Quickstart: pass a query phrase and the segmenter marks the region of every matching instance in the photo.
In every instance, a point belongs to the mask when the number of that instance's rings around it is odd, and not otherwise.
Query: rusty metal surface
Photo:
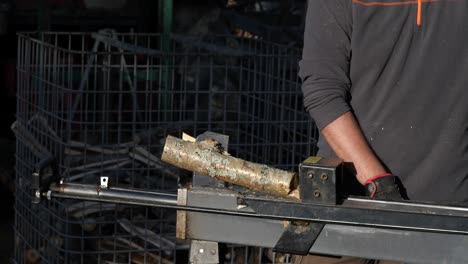
[[[288,222],[280,238],[273,249],[274,252],[287,253],[287,254],[304,255],[302,256],[308,255],[309,252],[325,225],[326,224],[321,223],[307,222]]]
[[[177,211],[176,232],[176,237],[180,239],[186,239],[186,231],[187,225],[186,227],[187,219],[187,211],[179,210]],[[187,204],[187,189],[179,189],[178,192],[178,199],[177,204],[182,206],[186,206]]]
[[[297,176],[295,173],[282,170],[263,165],[250,162],[230,156],[221,149],[218,143],[209,139],[194,143],[185,141],[168,135],[161,160],[178,167],[206,176],[248,188],[252,190],[263,192],[278,196],[287,197],[296,186]]]

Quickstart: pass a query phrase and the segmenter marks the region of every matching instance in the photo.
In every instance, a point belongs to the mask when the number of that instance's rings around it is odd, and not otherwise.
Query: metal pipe
[[[257,197],[241,196],[220,193],[216,190],[191,190],[188,194],[188,204],[178,204],[177,195],[173,194],[126,189],[112,188],[103,188],[93,185],[67,183],[65,184],[55,184],[50,187],[50,197],[55,197],[115,203],[167,208],[206,213],[260,218],[276,220],[301,221],[361,226],[381,228],[390,228],[414,231],[447,233],[468,235],[468,209],[463,207],[442,206],[407,202],[388,202],[363,199],[355,199],[345,200],[343,204],[334,206],[294,202],[283,199],[270,199]],[[232,207],[241,199],[247,207]],[[229,201],[225,206],[223,201]]]
[[[129,192],[128,190],[113,188],[109,189],[102,189],[99,193],[99,197],[106,199],[107,198],[118,198],[119,200],[126,201],[153,204],[177,205],[177,195],[161,193],[150,192],[134,191]]]
[[[153,206],[157,205],[162,207],[167,206],[177,206],[177,195],[157,192],[150,192],[138,190],[114,188],[102,188],[99,186],[80,184],[75,184],[65,183],[63,184],[52,184],[50,188],[52,196],[71,198],[85,198],[88,200],[93,200],[118,203],[144,205]]]

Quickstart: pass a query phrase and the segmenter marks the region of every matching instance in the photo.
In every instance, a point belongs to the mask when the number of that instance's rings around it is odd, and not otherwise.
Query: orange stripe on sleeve
[[[417,25],[420,26],[421,26],[421,21],[422,17],[421,19],[422,13],[422,0],[418,0],[417,16]]]
[[[416,4],[423,3],[436,2],[445,1],[443,0],[411,0],[405,1],[385,2],[380,2],[376,1],[372,2],[367,2],[360,0],[352,0],[352,2],[365,6],[392,6],[405,5]],[[457,0],[453,0],[451,1],[455,1]]]
[[[366,2],[359,0],[351,0],[355,3],[366,6],[394,6],[403,5],[414,4],[419,3],[417,2],[421,0],[398,1],[400,2]]]

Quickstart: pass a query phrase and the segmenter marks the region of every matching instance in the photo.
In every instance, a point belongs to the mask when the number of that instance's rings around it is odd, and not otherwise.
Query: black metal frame
[[[53,183],[48,191],[44,192],[42,187],[32,191],[49,199],[55,197],[147,206],[161,207],[203,213],[209,213],[262,218],[289,221],[275,247],[276,252],[307,255],[326,224],[336,224],[369,227],[468,235],[468,208],[419,203],[407,201],[384,201],[359,198],[340,199],[337,189],[342,170],[342,162],[337,159],[325,159],[312,156],[299,166],[301,201],[292,201],[287,199],[262,196],[257,194],[252,195],[246,190],[246,195],[231,190],[231,195],[237,196],[237,208],[187,206],[178,202],[177,195],[165,193],[131,189],[112,188],[107,186],[70,183]],[[199,184],[186,192],[201,190],[210,194],[215,199],[227,190],[216,182],[208,182],[208,185]],[[209,136],[219,137],[223,135],[212,133],[204,133],[199,139]],[[41,173],[35,175],[41,183]],[[227,139],[222,143],[227,146]]]
[[[384,228],[391,228],[418,231],[436,232],[468,235],[468,208],[420,203],[405,201],[399,202],[374,200],[363,198],[347,198],[339,205],[328,205],[297,202],[274,198],[266,198],[237,194],[241,201],[243,206],[236,210],[229,210],[222,208],[189,207],[177,204],[177,196],[172,194],[115,188],[102,188],[98,185],[92,185],[68,183],[52,185],[48,197],[56,197],[126,204],[132,204],[201,212],[284,220],[329,223]],[[219,190],[211,188],[199,188],[215,197],[220,195]]]

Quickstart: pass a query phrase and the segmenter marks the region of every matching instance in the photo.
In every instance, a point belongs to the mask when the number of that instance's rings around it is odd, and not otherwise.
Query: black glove
[[[368,196],[374,199],[391,200],[403,200],[402,195],[398,186],[396,183],[396,177],[390,173],[384,173],[386,174],[381,174],[369,179],[365,182],[366,192]]]

